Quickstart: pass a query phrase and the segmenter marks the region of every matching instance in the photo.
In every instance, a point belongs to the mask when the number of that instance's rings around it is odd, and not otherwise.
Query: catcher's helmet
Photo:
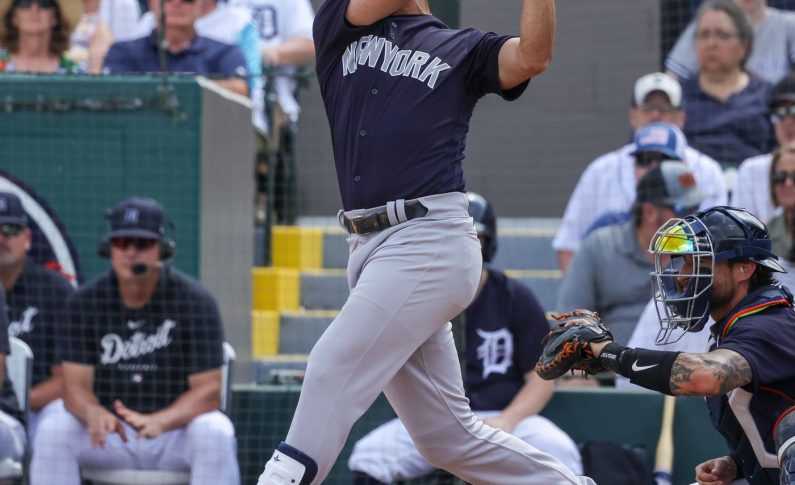
[[[778,257],[771,250],[771,241],[765,225],[757,218],[745,210],[720,205],[683,218],[671,219],[658,230],[652,240],[649,249],[655,256],[655,270],[652,274],[653,290],[661,325],[656,343],[668,343],[681,339],[682,333],[674,340],[669,339],[675,329],[696,332],[702,330],[708,319],[711,307],[714,268],[717,262],[732,260],[749,260],[776,272],[786,272],[777,261]],[[692,257],[685,265],[686,256]]]
[[[468,192],[467,196],[469,204],[468,209],[469,214],[473,219],[477,234],[483,238],[482,255],[484,262],[490,262],[496,254],[497,244],[496,218],[492,206],[488,200],[479,194],[472,192]]]

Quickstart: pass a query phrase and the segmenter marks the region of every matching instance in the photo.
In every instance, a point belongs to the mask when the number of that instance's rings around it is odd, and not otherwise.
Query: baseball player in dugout
[[[669,395],[705,396],[711,420],[728,444],[729,455],[712,459],[697,466],[694,476],[700,485],[750,484],[754,485],[795,484],[795,337],[795,313],[792,294],[773,277],[784,271],[771,249],[771,242],[764,223],[745,210],[721,206],[669,221],[660,228],[650,244],[650,251],[655,255],[655,269],[652,275],[661,327],[657,343],[673,342],[688,332],[699,332],[713,318],[709,351],[702,353],[686,353],[625,347],[616,343],[596,314],[581,309],[561,316],[551,331],[536,370],[543,378],[552,379],[572,369],[591,374],[606,370],[618,373],[637,385]]]
[[[541,342],[549,328],[544,312],[535,297],[529,289],[488,265],[497,252],[496,218],[491,204],[479,194],[468,192],[469,212],[473,218],[481,245],[484,264],[475,299],[465,312],[465,389],[472,410],[484,423],[512,434],[538,449],[554,456],[576,473],[583,473],[580,452],[573,440],[549,420],[538,415],[554,394],[554,383],[541,378],[532,371],[541,351]],[[357,472],[356,485],[374,485],[420,477],[432,471],[433,467],[420,456],[408,432],[398,418],[375,429],[356,444],[348,462],[349,468]]]
[[[431,14],[427,0],[326,0],[316,13],[313,35],[317,55],[316,71],[329,122],[343,208],[338,215],[341,225],[350,233],[348,272],[350,297],[311,352],[299,401],[285,441],[278,445],[259,480],[259,485],[322,483],[334,463],[354,423],[383,391],[426,462],[474,484],[528,485],[593,483],[591,479],[578,477],[560,462],[501,429],[486,425],[472,414],[466,398],[449,320],[469,306],[476,293],[482,265],[480,245],[467,208],[462,162],[470,117],[477,101],[490,92],[512,101],[524,91],[530,78],[543,72],[551,62],[556,21],[554,0],[524,0],[519,19],[520,37],[503,36],[471,29],[452,30]]]
[[[31,249],[32,237],[28,224],[28,217],[19,198],[11,192],[0,192],[0,281],[6,293],[10,323],[8,330],[9,336],[20,338],[30,346],[34,356],[30,404],[31,412],[28,418],[29,441],[33,442],[37,425],[41,418],[57,406],[62,394],[62,383],[60,366],[56,359],[56,333],[62,321],[66,299],[74,292],[72,285],[62,275],[44,268],[26,256]]]
[[[110,259],[111,269],[79,289],[67,302],[66,320],[59,330],[58,341],[64,385],[63,404],[41,419],[34,446],[31,474],[31,485],[80,485],[80,468],[190,470],[190,485],[238,484],[240,479],[236,456],[236,444],[232,422],[218,409],[220,402],[223,328],[215,300],[198,282],[169,265],[177,247],[167,234],[170,222],[160,205],[152,199],[132,198],[120,202],[107,213],[109,230],[99,243],[99,255]]]

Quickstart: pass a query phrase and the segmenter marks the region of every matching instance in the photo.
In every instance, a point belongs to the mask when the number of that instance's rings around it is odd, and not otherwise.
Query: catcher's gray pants
[[[312,350],[302,391],[286,442],[314,459],[318,465],[318,473],[312,484],[322,483],[336,459],[353,424],[373,402],[382,390],[408,430],[424,458],[433,465],[447,470],[473,484],[527,485],[592,484],[593,480],[577,477],[558,461],[509,434],[486,426],[473,415],[464,396],[461,375],[449,320],[464,310],[474,296],[481,269],[480,245],[467,211],[467,198],[462,192],[419,198],[428,211],[427,215],[373,234],[349,236],[350,255],[348,277],[351,294],[340,313]],[[350,217],[363,211],[353,211],[345,215]]]
[[[26,444],[26,437],[25,430],[21,422],[0,410],[0,462],[10,459],[16,462],[20,461],[24,455]]]

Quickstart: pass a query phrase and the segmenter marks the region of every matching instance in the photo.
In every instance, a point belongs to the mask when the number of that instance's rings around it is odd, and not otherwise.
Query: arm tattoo
[[[733,389],[747,384],[752,381],[752,370],[747,360],[735,351],[724,349],[718,349],[711,352],[698,354],[692,354],[684,353],[680,354],[674,363],[671,373],[671,389],[674,395],[699,395],[703,394],[693,385],[695,376],[700,381],[714,382],[712,395],[722,395]]]

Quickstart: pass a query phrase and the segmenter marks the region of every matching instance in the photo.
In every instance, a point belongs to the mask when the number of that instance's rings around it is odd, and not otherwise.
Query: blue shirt
[[[196,35],[186,49],[176,53],[165,51],[167,68],[169,72],[190,73],[219,77],[246,76],[246,61],[241,50],[236,46],[223,43]],[[151,35],[128,41],[115,43],[110,48],[104,61],[104,68],[106,72],[111,74],[128,73],[141,73],[162,72],[157,45],[157,35],[154,31]]]
[[[752,372],[752,382],[742,388],[753,394],[750,404],[750,414],[768,452],[775,454],[776,450],[772,433],[776,421],[781,414],[795,404],[795,313],[789,291],[775,286],[765,286],[748,295],[727,316],[711,328],[713,336],[717,336],[717,343],[712,345],[711,350],[718,348],[732,350],[743,356],[749,362]],[[707,397],[706,401],[713,424],[726,439],[731,454],[736,460],[744,478],[752,485],[775,485],[779,483],[777,469],[762,469],[753,451],[751,443],[743,431],[733,411],[729,406],[728,397],[724,395],[719,397]],[[760,312],[735,319],[745,311],[753,311],[758,305],[773,304]]]
[[[768,106],[771,96],[771,84],[754,74],[748,73],[750,79],[747,87],[741,91],[733,94],[725,101],[717,100],[703,91],[699,85],[698,76],[682,81],[683,103],[686,113],[684,132],[688,141],[688,145],[715,159],[724,167],[737,167],[743,160],[758,155],[768,153],[774,148],[775,140]]]
[[[533,369],[542,351],[541,342],[548,332],[549,328],[544,312],[532,292],[523,285],[492,268],[487,268],[488,278],[479,295],[465,312],[466,332],[466,369],[465,388],[472,410],[502,410],[510,403],[525,383],[524,375]]]
[[[452,30],[435,17],[428,15],[405,15],[388,17],[369,26],[354,27],[344,19],[348,0],[327,0],[318,11],[314,23],[314,36],[317,54],[316,71],[330,126],[337,173],[343,206],[347,210],[380,206],[388,201],[465,190],[461,163],[471,116],[476,102],[487,93],[497,93],[509,100],[517,98],[526,87],[526,83],[508,91],[502,91],[499,77],[498,54],[507,37],[472,29]]]

